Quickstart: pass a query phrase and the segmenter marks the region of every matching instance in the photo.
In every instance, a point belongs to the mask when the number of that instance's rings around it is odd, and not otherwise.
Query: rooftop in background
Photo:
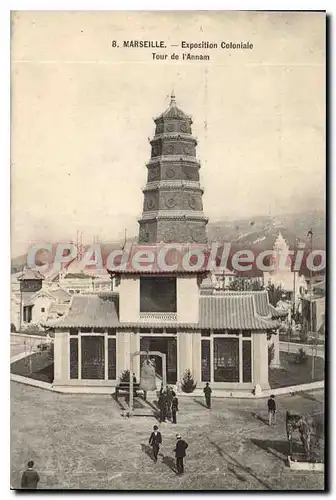
[[[18,281],[29,280],[44,280],[45,278],[39,271],[31,269],[32,268],[26,268],[22,271],[24,272],[19,276],[17,278]]]

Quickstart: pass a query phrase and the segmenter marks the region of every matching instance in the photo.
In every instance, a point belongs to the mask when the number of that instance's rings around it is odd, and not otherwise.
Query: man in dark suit
[[[23,472],[21,482],[21,488],[24,489],[37,489],[37,485],[40,479],[39,475],[34,469],[34,463],[33,461],[29,461],[27,465],[29,467]]]
[[[178,399],[175,392],[173,392],[172,395],[171,409],[172,415],[172,423],[175,424],[177,423],[176,419],[176,415],[178,410]]]
[[[162,443],[162,438],[161,434],[158,430],[158,428],[156,425],[153,427],[153,431],[149,439],[149,445],[151,445],[152,446],[154,462],[157,462],[157,459],[159,451],[160,446]]]
[[[206,405],[208,409],[211,409],[211,395],[212,391],[208,382],[207,382],[205,387],[204,387],[203,391],[205,395]]]
[[[183,461],[185,456],[186,456],[186,449],[188,448],[188,444],[183,440],[182,439],[180,435],[176,435],[177,440],[176,444],[176,448],[174,450],[176,458],[176,463],[177,471],[178,475],[185,473],[184,472],[184,465]]]

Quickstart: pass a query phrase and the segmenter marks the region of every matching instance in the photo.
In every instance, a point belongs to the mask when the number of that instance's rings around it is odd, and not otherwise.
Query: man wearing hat
[[[158,430],[158,426],[154,424],[153,431],[150,436],[149,441],[149,445],[151,445],[152,446],[154,462],[157,462],[157,459],[159,451],[160,446],[162,443],[162,438],[161,434]]]
[[[179,434],[177,434],[176,437],[177,440],[175,449],[174,450],[176,458],[177,475],[178,474],[179,475],[184,473],[184,465],[183,461],[185,456],[186,456],[186,449],[188,448],[188,444],[183,440]]]
[[[275,424],[275,417],[276,407],[275,396],[273,395],[272,394],[268,400],[268,421],[269,425],[272,425],[273,421]]]

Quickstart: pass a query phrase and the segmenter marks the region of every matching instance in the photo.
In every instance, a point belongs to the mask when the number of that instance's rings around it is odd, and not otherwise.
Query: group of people
[[[173,451],[175,453],[177,474],[180,475],[184,473],[184,459],[186,455],[186,449],[189,447],[185,440],[183,440],[180,434],[176,434],[176,443],[175,447]],[[158,425],[154,425],[153,430],[150,436],[149,441],[149,445],[152,446],[152,450],[154,462],[157,462],[158,455],[160,447],[162,444],[162,437],[161,433],[158,429]]]
[[[169,387],[165,388],[161,387],[158,400],[158,405],[160,413],[159,416],[160,423],[164,422],[169,418],[173,424],[177,424],[177,413],[179,410],[178,403],[178,399],[175,392],[171,389]],[[206,406],[209,409],[211,409],[211,396],[212,390],[208,382],[207,383],[203,390],[205,396]]]
[[[167,418],[170,419],[173,424],[177,424],[177,413],[179,409],[178,406],[178,399],[175,392],[168,388],[164,389],[161,387],[159,396],[158,401],[158,405],[160,412],[159,418],[161,422],[165,422]]]

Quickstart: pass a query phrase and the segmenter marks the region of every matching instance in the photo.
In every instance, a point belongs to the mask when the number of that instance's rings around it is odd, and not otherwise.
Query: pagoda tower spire
[[[169,108],[155,119],[155,133],[151,142],[151,157],[147,165],[147,184],[143,190],[144,200],[142,216],[139,222],[139,243],[146,243],[150,244],[163,242],[192,243],[203,244],[207,243],[206,226],[208,219],[204,216],[202,199],[203,191],[200,185],[199,178],[200,163],[196,156],[197,139],[192,135],[192,119],[177,106],[174,90],[172,90]]]

